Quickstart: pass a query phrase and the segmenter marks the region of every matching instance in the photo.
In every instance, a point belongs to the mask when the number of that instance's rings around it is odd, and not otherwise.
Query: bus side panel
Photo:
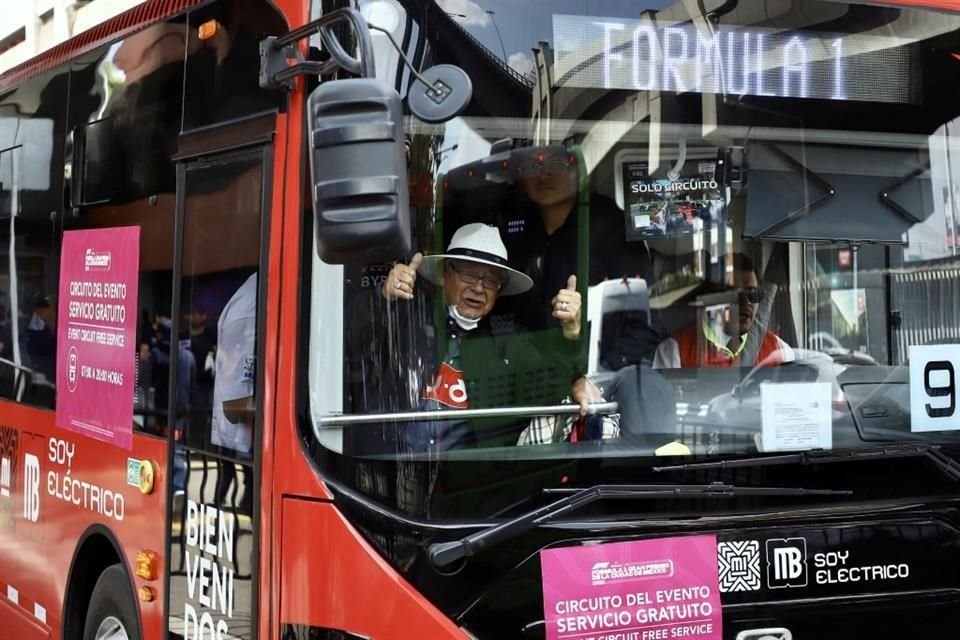
[[[47,640],[51,637],[49,631],[35,620],[31,614],[23,610],[19,605],[6,600],[0,600],[0,620],[4,621],[3,626],[6,637],[22,640]]]
[[[0,601],[19,607],[59,638],[70,568],[84,535],[110,535],[120,547],[121,559],[131,577],[134,594],[140,586],[150,586],[156,595],[153,602],[139,602],[145,640],[162,638],[163,567],[164,527],[158,526],[159,516],[165,513],[166,441],[135,434],[130,452],[56,427],[53,413],[4,402],[0,404],[0,437],[3,474],[0,495],[0,583],[8,587],[0,595]],[[154,491],[144,496],[136,485],[139,462],[149,459],[156,470]],[[134,576],[138,551],[153,551],[156,577],[151,582]],[[0,628],[15,623],[13,617],[0,613]]]
[[[469,637],[421,596],[378,555],[330,503],[286,498],[282,504],[280,622],[283,627],[316,627],[373,638],[398,638],[465,639]]]

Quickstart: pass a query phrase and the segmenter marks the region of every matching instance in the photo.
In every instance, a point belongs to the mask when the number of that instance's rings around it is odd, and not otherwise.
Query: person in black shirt
[[[30,363],[27,343],[28,337],[27,328],[30,318],[22,309],[18,309],[16,316],[9,318],[0,325],[0,358],[10,361],[14,361],[13,331],[13,323],[17,323],[18,333],[18,339],[20,355],[20,365],[26,367],[30,367]]]
[[[27,337],[26,342],[29,357],[32,363],[36,381],[36,374],[42,374],[50,385],[55,384],[56,377],[56,333],[55,329],[56,315],[55,302],[45,296],[38,295],[34,297],[33,313],[26,326]]]
[[[216,328],[209,325],[207,308],[211,303],[205,300],[198,300],[188,312],[184,314],[184,320],[189,329],[190,350],[194,356],[197,372],[197,383],[193,403],[195,408],[199,409],[199,413],[207,417],[213,402],[214,372],[214,360],[216,352],[217,338]],[[207,431],[204,426],[200,433]]]
[[[627,243],[624,234],[623,214],[608,199],[595,195],[581,197],[578,185],[579,176],[576,156],[561,145],[528,148],[515,153],[522,203],[518,217],[508,221],[505,241],[512,263],[534,281],[535,285],[528,293],[511,299],[495,312],[508,315],[523,328],[536,331],[557,327],[558,310],[554,304],[556,291],[577,285],[576,276],[581,275],[580,290],[605,279],[638,276],[650,280],[651,265],[646,247],[641,243]],[[567,338],[578,338],[579,332],[572,335],[565,331]],[[587,282],[582,281],[582,275],[587,275]]]

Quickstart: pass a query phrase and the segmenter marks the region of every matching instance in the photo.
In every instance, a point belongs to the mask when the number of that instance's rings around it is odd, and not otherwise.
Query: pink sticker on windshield
[[[562,548],[543,551],[541,557],[547,640],[667,640],[675,638],[694,640],[720,640],[722,636],[722,613],[718,587],[717,539],[712,534]]]
[[[63,234],[58,312],[57,318],[56,425],[129,449],[132,444],[133,409],[136,371],[136,341],[140,227],[123,227],[88,230],[68,231]]]

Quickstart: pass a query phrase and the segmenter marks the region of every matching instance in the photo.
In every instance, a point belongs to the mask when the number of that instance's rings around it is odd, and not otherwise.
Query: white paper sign
[[[831,393],[831,383],[801,383],[765,384],[761,386],[762,420],[762,447],[764,451],[786,451],[790,450],[827,449],[832,448]]]
[[[909,346],[909,360],[911,431],[918,432],[953,430],[960,430],[960,413],[957,396],[958,371],[960,373],[960,345],[929,345],[925,346]]]

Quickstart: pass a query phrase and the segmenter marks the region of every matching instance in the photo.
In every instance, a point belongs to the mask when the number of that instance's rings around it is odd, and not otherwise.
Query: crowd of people
[[[16,318],[8,317],[0,326],[0,357],[10,362],[15,361],[15,346],[18,347],[19,365],[29,369],[51,381],[55,379],[56,327],[56,307],[53,300],[41,294],[36,294],[28,306],[29,312],[25,312],[23,306],[19,307]],[[16,325],[16,339],[14,338]]]
[[[134,428],[160,436],[172,431],[175,442],[198,449],[212,451],[247,464],[252,463],[252,436],[254,420],[254,397],[257,276],[253,272],[237,287],[233,275],[219,284],[217,295],[185,297],[178,336],[173,334],[175,325],[168,311],[154,312],[145,309],[138,329],[134,410]],[[4,312],[0,328],[0,396],[51,409],[55,408],[57,352],[57,300],[37,292],[28,303],[19,305],[15,318]],[[220,465],[216,500],[227,505],[229,493],[241,510],[250,511],[252,492],[238,490],[236,465],[226,462]],[[184,448],[177,446],[173,478],[175,489],[183,489],[187,483],[188,465]],[[171,369],[176,369],[175,389],[170,389]],[[250,481],[248,472],[241,482],[245,487]]]
[[[188,456],[184,444],[194,449],[212,451],[249,465],[253,457],[254,396],[256,340],[256,310],[257,278],[255,273],[248,277],[221,308],[219,303],[201,299],[185,302],[179,335],[172,336],[173,321],[162,314],[147,318],[140,335],[148,337],[140,342],[138,360],[138,408],[144,429],[158,434],[173,428],[176,443],[173,479],[174,490],[184,490],[189,474]],[[251,479],[248,469],[239,481],[236,464],[229,459],[220,461],[215,492],[218,504],[235,506],[241,512],[250,513],[253,493],[248,490]],[[176,367],[176,387],[172,395],[169,384],[172,367]],[[172,413],[167,412],[173,400]]]
[[[15,397],[30,392],[35,404],[53,408],[56,365],[56,301],[40,293],[35,293],[27,305],[18,305],[15,318],[4,312],[1,317],[6,318],[0,325],[0,370],[0,397]]]

